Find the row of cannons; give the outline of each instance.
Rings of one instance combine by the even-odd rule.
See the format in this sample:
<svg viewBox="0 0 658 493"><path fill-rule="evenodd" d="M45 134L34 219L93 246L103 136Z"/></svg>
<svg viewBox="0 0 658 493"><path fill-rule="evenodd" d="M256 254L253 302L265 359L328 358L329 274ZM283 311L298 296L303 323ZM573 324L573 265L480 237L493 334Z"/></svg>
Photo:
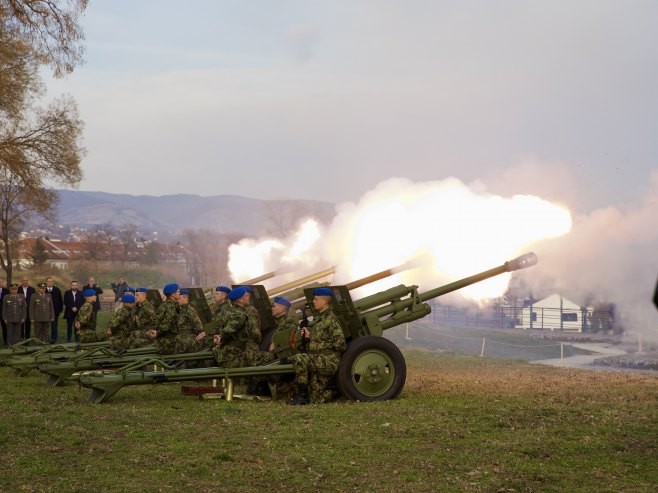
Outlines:
<svg viewBox="0 0 658 493"><path fill-rule="evenodd" d="M293 366L286 359L304 349L300 329L274 330L275 324L271 311L272 297L281 294L293 302L292 311L311 310L314 289L321 286L330 288L334 294L331 308L341 324L347 345L335 381L336 389L347 399L365 401L387 400L397 397L403 389L406 379L406 366L404 358L397 346L382 336L385 330L423 318L432 311L427 301L506 272L510 272L532 266L538 261L532 252L493 268L419 294L417 286L400 285L357 300L352 299L351 291L391 275L405 268L390 269L344 285L330 285L316 281L333 273L333 269L328 269L267 291L260 283L276 274L271 273L234 286L251 286L253 290L252 300L260 317L263 339L261 348L267 350L273 342L275 361L264 366L236 368L182 368L188 363L212 359L211 350L182 354L158 355L152 346L122 351L112 350L107 343L43 345L39 340L31 339L0 351L0 364L13 368L16 376L20 377L36 370L46 375L48 386L56 387L72 381L91 389L90 402L99 404L108 400L123 387L171 382L224 382L213 390L207 387L197 387L215 395L220 394L228 400L233 399L234 379L246 377L268 377L294 374ZM211 311L202 288L192 288L190 300L209 330L212 323ZM163 300L155 289L148 297L156 304Z"/></svg>

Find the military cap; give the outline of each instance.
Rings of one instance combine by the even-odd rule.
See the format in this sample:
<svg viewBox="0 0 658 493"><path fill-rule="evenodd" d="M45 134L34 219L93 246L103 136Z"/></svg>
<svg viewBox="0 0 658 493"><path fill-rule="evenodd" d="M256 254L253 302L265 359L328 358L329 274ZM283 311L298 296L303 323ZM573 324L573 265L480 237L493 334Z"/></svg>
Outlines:
<svg viewBox="0 0 658 493"><path fill-rule="evenodd" d="M16 289L18 288L18 284L14 283L13 282L10 286L10 288L16 288Z"/></svg>
<svg viewBox="0 0 658 493"><path fill-rule="evenodd" d="M148 288L142 287L135 289L136 292L148 292Z"/></svg>
<svg viewBox="0 0 658 493"><path fill-rule="evenodd" d="M93 289L85 289L83 292L83 296L87 297L94 296L97 294L95 290Z"/></svg>
<svg viewBox="0 0 658 493"><path fill-rule="evenodd" d="M217 286L216 289L217 292L223 292L227 294L231 293L231 289L225 286Z"/></svg>
<svg viewBox="0 0 658 493"><path fill-rule="evenodd" d="M134 303L135 301L135 296L131 294L124 294L121 299L122 302L125 303Z"/></svg>
<svg viewBox="0 0 658 493"><path fill-rule="evenodd" d="M250 286L244 286L244 287L246 291L246 292L253 293L253 288Z"/></svg>
<svg viewBox="0 0 658 493"><path fill-rule="evenodd" d="M136 291L136 289L132 287L128 287L125 291L126 292L133 293L133 295Z"/></svg>
<svg viewBox="0 0 658 493"><path fill-rule="evenodd" d="M333 296L333 292L330 288L322 287L321 288L317 288L313 291L313 295L318 296Z"/></svg>
<svg viewBox="0 0 658 493"><path fill-rule="evenodd" d="M179 285L175 283L172 283L165 285L163 289L163 293L166 295L170 295L174 293L179 290Z"/></svg>
<svg viewBox="0 0 658 493"><path fill-rule="evenodd" d="M189 289L182 289L184 290L180 290L180 294L183 295L189 295L190 293Z"/></svg>
<svg viewBox="0 0 658 493"><path fill-rule="evenodd" d="M38 288L45 288L47 287L46 283L39 283L38 286Z"/></svg>
<svg viewBox="0 0 658 493"><path fill-rule="evenodd" d="M247 293L247 291L245 287L239 287L234 289L228 294L228 299L232 301L239 299Z"/></svg>
<svg viewBox="0 0 658 493"><path fill-rule="evenodd" d="M289 308L291 307L291 304L289 300L282 296L275 296L273 302L285 306Z"/></svg>

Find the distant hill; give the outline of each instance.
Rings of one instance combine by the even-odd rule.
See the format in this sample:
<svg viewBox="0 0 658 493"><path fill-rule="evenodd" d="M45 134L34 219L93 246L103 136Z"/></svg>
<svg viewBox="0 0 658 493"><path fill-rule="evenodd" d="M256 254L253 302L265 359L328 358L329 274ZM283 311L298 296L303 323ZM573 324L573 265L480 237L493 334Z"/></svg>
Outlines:
<svg viewBox="0 0 658 493"><path fill-rule="evenodd" d="M272 223L289 221L293 222L307 215L316 217L323 222L329 222L335 213L334 204L311 200L277 201L272 202L232 195L223 195L208 197L186 194L160 196L134 195L68 190L57 190L60 197L58 224L69 226L90 227L108 223L116 227L133 224L143 231L180 231L190 228L194 229L203 228L227 234L261 235L272 229Z"/></svg>

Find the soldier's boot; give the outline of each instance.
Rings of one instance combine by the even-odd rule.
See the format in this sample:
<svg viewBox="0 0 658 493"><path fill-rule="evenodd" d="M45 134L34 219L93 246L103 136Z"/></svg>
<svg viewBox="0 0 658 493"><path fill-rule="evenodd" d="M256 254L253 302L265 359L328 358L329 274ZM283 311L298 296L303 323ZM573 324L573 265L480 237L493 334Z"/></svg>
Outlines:
<svg viewBox="0 0 658 493"><path fill-rule="evenodd" d="M307 384L297 384L297 392L293 399L287 401L287 404L292 405L305 405L309 403L309 392Z"/></svg>

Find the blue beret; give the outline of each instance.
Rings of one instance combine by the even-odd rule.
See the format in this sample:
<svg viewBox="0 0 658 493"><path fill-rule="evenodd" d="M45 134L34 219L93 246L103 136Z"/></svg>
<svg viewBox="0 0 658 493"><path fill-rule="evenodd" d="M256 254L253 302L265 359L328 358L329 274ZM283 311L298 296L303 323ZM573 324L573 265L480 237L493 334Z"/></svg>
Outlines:
<svg viewBox="0 0 658 493"><path fill-rule="evenodd" d="M142 287L136 289L136 292L148 292L148 288Z"/></svg>
<svg viewBox="0 0 658 493"><path fill-rule="evenodd" d="M245 287L239 287L234 289L230 292L228 296L229 300L233 301L238 299L242 297L243 295L247 293L247 291Z"/></svg>
<svg viewBox="0 0 658 493"><path fill-rule="evenodd" d="M125 303L134 303L135 301L135 296L131 294L124 294L121 299L122 302Z"/></svg>
<svg viewBox="0 0 658 493"><path fill-rule="evenodd" d="M136 289L132 287L128 287L125 291L126 292L135 293L136 291Z"/></svg>
<svg viewBox="0 0 658 493"><path fill-rule="evenodd" d="M164 285L163 292L166 295L170 295L174 293L179 290L179 286L175 283Z"/></svg>
<svg viewBox="0 0 658 493"><path fill-rule="evenodd" d="M285 306L289 308L291 307L291 304L289 300L282 296L275 296L273 302Z"/></svg>
<svg viewBox="0 0 658 493"><path fill-rule="evenodd" d="M183 295L189 295L190 293L189 289L182 289L184 290L180 290L180 294Z"/></svg>
<svg viewBox="0 0 658 493"><path fill-rule="evenodd" d="M217 286L216 289L217 292L223 292L227 294L231 293L231 289L225 286Z"/></svg>
<svg viewBox="0 0 658 493"><path fill-rule="evenodd" d="M245 292L253 293L253 288L250 286L244 286L244 289L247 291Z"/></svg>
<svg viewBox="0 0 658 493"><path fill-rule="evenodd" d="M87 297L94 296L97 294L95 290L93 289L87 289L83 291L83 296Z"/></svg>
<svg viewBox="0 0 658 493"><path fill-rule="evenodd" d="M318 296L333 296L333 292L330 288L322 287L321 288L317 288L313 291L313 295Z"/></svg>

